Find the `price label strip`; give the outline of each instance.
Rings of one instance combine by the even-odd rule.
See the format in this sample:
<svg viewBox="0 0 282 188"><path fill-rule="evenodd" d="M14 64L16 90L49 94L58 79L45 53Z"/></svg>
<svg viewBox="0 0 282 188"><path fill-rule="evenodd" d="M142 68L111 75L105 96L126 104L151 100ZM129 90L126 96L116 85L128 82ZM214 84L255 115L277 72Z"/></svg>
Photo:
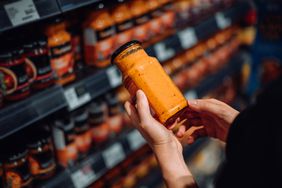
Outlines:
<svg viewBox="0 0 282 188"><path fill-rule="evenodd" d="M198 40L194 28L189 28L185 29L177 33L178 36L182 47L183 49L187 49L193 47L196 43L197 45Z"/></svg>
<svg viewBox="0 0 282 188"><path fill-rule="evenodd" d="M125 159L125 154L123 150L122 145L119 143L115 143L103 152L102 155L105 162L106 167L109 169L110 169L119 163L123 160Z"/></svg>
<svg viewBox="0 0 282 188"><path fill-rule="evenodd" d="M22 24L39 19L40 17L36 8L34 4L33 0L21 0L8 4L4 5L5 10L13 26L16 26Z"/></svg>
<svg viewBox="0 0 282 188"><path fill-rule="evenodd" d="M69 110L73 110L77 108L90 101L91 99L90 93L85 89L84 85L80 85L82 86L74 87L69 88L64 91L64 95L68 103L68 108Z"/></svg>
<svg viewBox="0 0 282 188"><path fill-rule="evenodd" d="M93 182L96 180L96 175L90 166L86 165L88 166L83 167L83 169L78 170L71 174L71 178L73 183L75 187L76 188L84 188L88 186Z"/></svg>
<svg viewBox="0 0 282 188"><path fill-rule="evenodd" d="M111 88L114 88L121 85L122 83L122 78L120 73L117 68L113 66L113 67L108 68L106 71L107 76L110 84Z"/></svg>
<svg viewBox="0 0 282 188"><path fill-rule="evenodd" d="M225 17L224 14L219 12L220 13L216 13L215 17L218 28L223 29L227 28L227 27L231 26L232 23L230 19Z"/></svg>
<svg viewBox="0 0 282 188"><path fill-rule="evenodd" d="M162 62L169 59L175 55L175 53L174 49L169 48L168 49L164 43L160 42L161 43L156 43L158 44L154 45L154 50L159 61L163 61Z"/></svg>
<svg viewBox="0 0 282 188"><path fill-rule="evenodd" d="M142 147L146 142L145 140L140 133L136 130L135 130L131 132L130 132L127 137L128 142L131 150L134 151L135 151Z"/></svg>

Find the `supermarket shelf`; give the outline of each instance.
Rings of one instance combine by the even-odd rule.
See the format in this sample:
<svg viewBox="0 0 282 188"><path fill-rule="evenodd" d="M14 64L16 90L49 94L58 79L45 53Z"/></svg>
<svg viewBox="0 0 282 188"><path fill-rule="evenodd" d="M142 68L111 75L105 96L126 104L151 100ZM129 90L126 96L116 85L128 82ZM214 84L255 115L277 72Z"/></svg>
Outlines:
<svg viewBox="0 0 282 188"><path fill-rule="evenodd" d="M42 92L40 92L24 100L11 105L4 108L0 110L0 139L1 139L39 120L46 117L51 114L60 109L66 107L65 99L63 93L63 89L58 86L54 86Z"/></svg>
<svg viewBox="0 0 282 188"><path fill-rule="evenodd" d="M233 75L237 73L241 70L243 63L249 58L246 54L242 52L238 52L238 53L234 55L228 63L228 64L223 67L220 71L211 75L206 78L197 86L196 87L189 90L185 93L186 98L200 98L207 94L207 93L221 84L225 77L228 76Z"/></svg>
<svg viewBox="0 0 282 188"><path fill-rule="evenodd" d="M69 111L75 110L86 103L110 90L115 88L121 85L121 76L115 65L108 68L95 72L88 70L87 76L64 88L59 86L49 89L41 93L33 95L28 99L8 106L0 110L0 139L1 139L41 119L58 110L68 107ZM240 20L243 16L247 6L246 4L241 4L222 12L201 22L195 26L180 30L171 36L145 49L150 55L155 56L162 62L163 62L177 54L195 45L200 41L212 35L217 31L225 28ZM42 2L43 4L44 0L36 1L36 3ZM0 27L3 20L0 19ZM201 88L199 88L199 93L201 93ZM18 119L16 123L13 120ZM37 106L34 104L41 104Z"/></svg>
<svg viewBox="0 0 282 188"><path fill-rule="evenodd" d="M72 10L76 10L74 9L80 8L84 6L85 6L96 3L103 1L101 0L78 0L80 1L74 0L58 0L58 3L62 11L62 12L66 12Z"/></svg>
<svg viewBox="0 0 282 188"><path fill-rule="evenodd" d="M77 165L70 169L65 170L59 174L54 178L50 180L43 185L38 187L45 188L59 187L72 188L83 188L88 186L105 174L108 170L114 167L125 159L131 154L145 145L145 141L136 129L128 132L121 135L119 139L113 141L104 149L90 156Z"/></svg>
<svg viewBox="0 0 282 188"><path fill-rule="evenodd" d="M200 21L199 23L194 26L187 27L184 29L178 31L173 35L153 45L146 49L146 50L150 55L158 58L162 62L164 62L175 56L177 54L194 46L199 42L208 38L215 34L215 33L228 27L239 22L243 18L249 7L247 3L240 3L226 10L219 12L205 20Z"/></svg>

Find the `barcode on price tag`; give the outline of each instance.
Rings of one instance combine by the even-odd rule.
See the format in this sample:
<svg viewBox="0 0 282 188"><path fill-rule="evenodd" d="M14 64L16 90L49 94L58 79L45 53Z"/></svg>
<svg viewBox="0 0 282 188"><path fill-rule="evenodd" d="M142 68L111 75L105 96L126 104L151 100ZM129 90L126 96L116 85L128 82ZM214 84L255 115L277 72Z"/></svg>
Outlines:
<svg viewBox="0 0 282 188"><path fill-rule="evenodd" d="M137 130L133 130L135 131L130 132L127 137L128 142L130 147L132 151L134 151L142 147L146 142L145 140L140 133Z"/></svg>
<svg viewBox="0 0 282 188"><path fill-rule="evenodd" d="M73 183L75 187L76 188L84 188L88 186L94 181L95 181L96 177L95 173L94 172L91 168L90 166L86 166L82 169L78 170L71 174L71 178Z"/></svg>
<svg viewBox="0 0 282 188"><path fill-rule="evenodd" d="M178 32L177 36L178 35L181 45L183 49L187 49L190 48L195 45L198 41L194 28L188 28L186 29L185 29L179 32Z"/></svg>
<svg viewBox="0 0 282 188"><path fill-rule="evenodd" d="M79 85L81 86L73 87L69 88L64 91L64 95L68 103L68 109L71 110L75 109L90 101L91 100L91 96L90 96L89 92L87 92L84 86L85 85Z"/></svg>
<svg viewBox="0 0 282 188"><path fill-rule="evenodd" d="M109 82L111 87L114 88L121 85L122 81L122 78L120 73L116 67L111 67L107 69L106 72Z"/></svg>
<svg viewBox="0 0 282 188"><path fill-rule="evenodd" d="M219 12L220 13L216 13L215 17L218 28L223 29L224 29L230 26L231 25L231 21L230 19L225 17L224 14Z"/></svg>
<svg viewBox="0 0 282 188"><path fill-rule="evenodd" d="M13 26L14 26L29 22L40 18L36 8L34 4L33 0L21 0L8 4L4 5L5 10Z"/></svg>
<svg viewBox="0 0 282 188"><path fill-rule="evenodd" d="M195 90L191 90L185 93L185 98L188 99L197 99L198 98L197 94Z"/></svg>
<svg viewBox="0 0 282 188"><path fill-rule="evenodd" d="M122 145L119 143L115 143L103 152L102 155L105 162L107 168L109 168L109 169L113 167L123 160L125 159L125 154L123 150Z"/></svg>
<svg viewBox="0 0 282 188"><path fill-rule="evenodd" d="M173 49L169 48L168 49L164 43L159 43L155 45L154 46L154 50L159 61L164 61L169 59L175 55L175 51Z"/></svg>

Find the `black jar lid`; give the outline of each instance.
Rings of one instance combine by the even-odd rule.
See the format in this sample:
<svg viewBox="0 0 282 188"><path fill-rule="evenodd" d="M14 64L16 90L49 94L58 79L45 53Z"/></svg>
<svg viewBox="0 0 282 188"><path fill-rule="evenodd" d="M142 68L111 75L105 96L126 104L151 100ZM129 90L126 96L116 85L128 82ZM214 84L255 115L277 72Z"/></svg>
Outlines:
<svg viewBox="0 0 282 188"><path fill-rule="evenodd" d="M111 58L111 63L114 64L114 59L122 52L131 46L135 45L136 44L142 45L141 44L141 42L137 40L133 40L129 42L128 42L121 46L116 50L115 51L112 55Z"/></svg>

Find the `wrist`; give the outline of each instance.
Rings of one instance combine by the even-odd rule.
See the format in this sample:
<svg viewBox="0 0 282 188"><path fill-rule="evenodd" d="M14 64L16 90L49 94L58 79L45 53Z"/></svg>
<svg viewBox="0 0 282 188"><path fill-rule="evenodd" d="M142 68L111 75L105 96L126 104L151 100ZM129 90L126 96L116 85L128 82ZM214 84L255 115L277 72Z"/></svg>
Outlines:
<svg viewBox="0 0 282 188"><path fill-rule="evenodd" d="M160 145L156 145L152 147L158 161L163 174L164 179L168 181L171 179L177 179L181 177L188 176L192 176L192 175L188 169L184 160L181 147L180 149L176 142L172 142L170 143Z"/></svg>

